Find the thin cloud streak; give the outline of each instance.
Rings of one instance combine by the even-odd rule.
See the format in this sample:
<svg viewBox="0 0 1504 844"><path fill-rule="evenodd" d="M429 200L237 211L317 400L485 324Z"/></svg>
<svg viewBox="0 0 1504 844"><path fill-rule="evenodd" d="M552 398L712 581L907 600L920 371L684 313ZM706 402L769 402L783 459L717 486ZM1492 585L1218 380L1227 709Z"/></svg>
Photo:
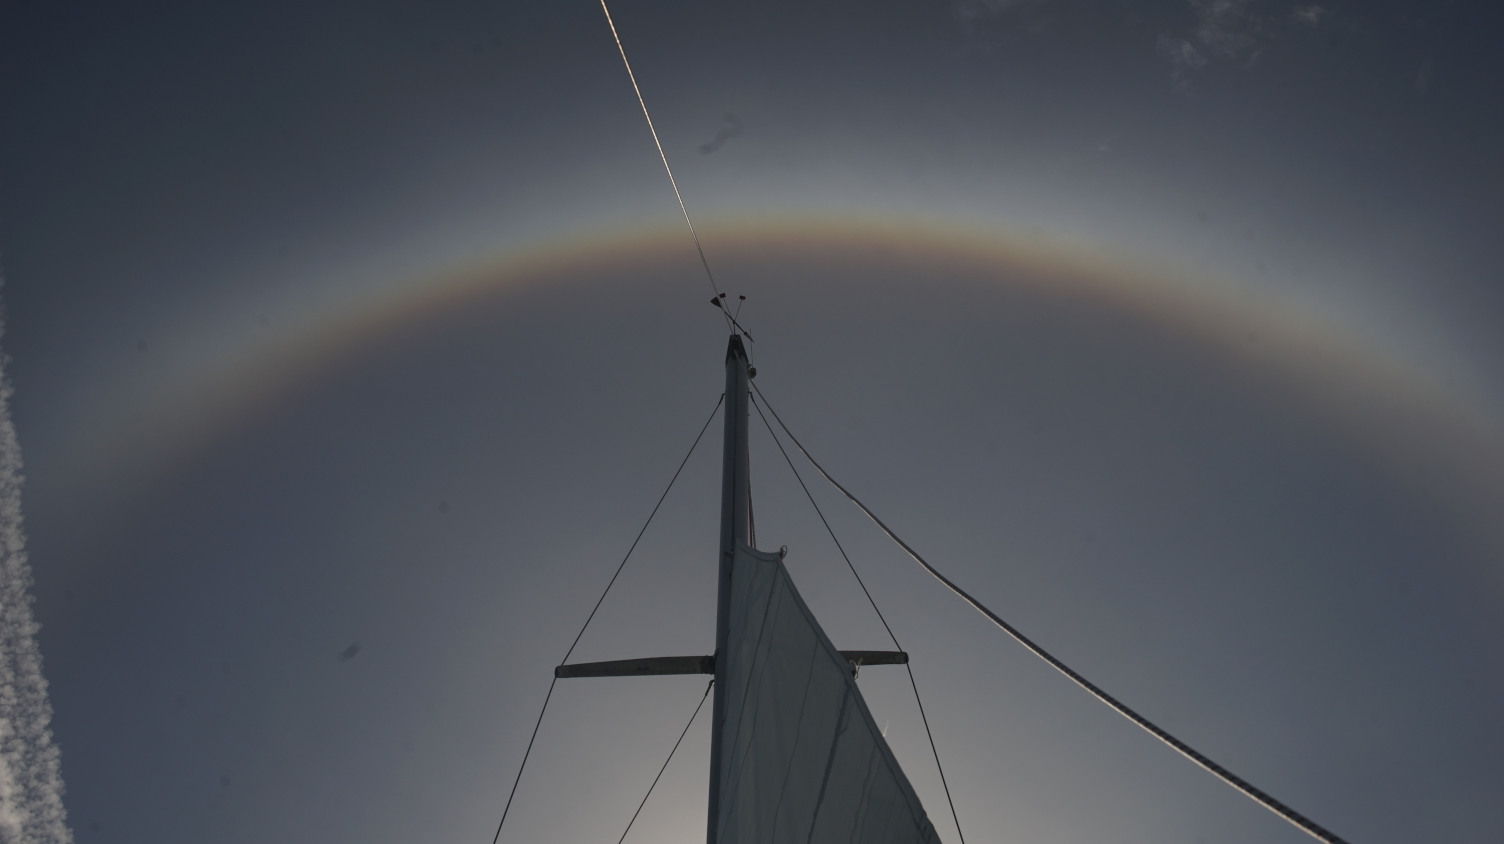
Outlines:
<svg viewBox="0 0 1504 844"><path fill-rule="evenodd" d="M724 125L717 132L712 140L699 146L698 150L701 155L709 155L719 150L727 140L741 136L744 130L744 126L738 117L734 113L728 112L724 116Z"/></svg>
<svg viewBox="0 0 1504 844"><path fill-rule="evenodd" d="M1261 22L1246 11L1247 0L1188 0L1195 20L1187 33L1162 33L1157 42L1157 50L1173 64L1172 79L1177 89L1184 91L1189 90L1191 73L1204 67L1213 59L1242 62L1250 67L1260 53L1257 36Z"/></svg>
<svg viewBox="0 0 1504 844"><path fill-rule="evenodd" d="M1186 0L1192 19L1188 26L1164 32L1157 39L1156 50L1172 64L1171 78L1178 90L1190 91L1192 75L1214 62L1235 63L1247 69L1255 66L1269 44L1289 34L1293 26L1307 29L1320 27L1332 13L1331 8L1317 4L1298 5L1281 14L1255 12L1251 0Z"/></svg>
<svg viewBox="0 0 1504 844"><path fill-rule="evenodd" d="M952 9L956 18L964 22L997 17L1001 16L1019 6L1039 2L1039 0L959 0Z"/></svg>
<svg viewBox="0 0 1504 844"><path fill-rule="evenodd" d="M1319 5L1298 6L1292 13L1292 17L1295 21L1301 24L1312 27L1320 25L1324 18L1330 14L1330 10Z"/></svg>
<svg viewBox="0 0 1504 844"><path fill-rule="evenodd" d="M32 577L26 554L21 505L22 466L21 453L9 410L12 388L3 371L5 361L0 357L0 842L39 844L71 844L74 838L66 820L59 751L53 742L50 726L52 714L36 635L39 627L33 618L30 591Z"/></svg>

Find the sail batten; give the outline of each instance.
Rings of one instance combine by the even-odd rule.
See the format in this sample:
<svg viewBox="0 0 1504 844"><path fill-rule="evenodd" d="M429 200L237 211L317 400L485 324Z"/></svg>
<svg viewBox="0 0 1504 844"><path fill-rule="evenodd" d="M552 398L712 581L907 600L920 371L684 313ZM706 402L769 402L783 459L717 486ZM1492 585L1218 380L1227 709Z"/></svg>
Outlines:
<svg viewBox="0 0 1504 844"><path fill-rule="evenodd" d="M807 844L830 841L857 844L933 844L939 840L921 804L883 738L856 685L849 660L833 646L797 592L780 557L738 545L732 568L724 673L727 717L721 725L716 827L717 844Z"/></svg>

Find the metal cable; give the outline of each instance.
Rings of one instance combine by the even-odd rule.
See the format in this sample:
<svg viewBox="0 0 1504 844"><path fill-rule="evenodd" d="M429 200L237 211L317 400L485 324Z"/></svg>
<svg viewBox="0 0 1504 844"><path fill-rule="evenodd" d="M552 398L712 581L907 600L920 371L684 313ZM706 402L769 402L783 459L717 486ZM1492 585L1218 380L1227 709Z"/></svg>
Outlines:
<svg viewBox="0 0 1504 844"><path fill-rule="evenodd" d="M886 631L896 650L903 650L893 631L836 535L799 473L755 399L751 404L756 409L775 443L834 543ZM948 784L911 666L907 662L903 664L907 671L921 717L958 835L961 844L965 842L964 836Z"/></svg>
<svg viewBox="0 0 1504 844"><path fill-rule="evenodd" d="M558 678L554 677L551 682L533 729L518 771L508 797L504 810L493 839L493 844L497 844L501 830L507 817L518 787L532 748Z"/></svg>
<svg viewBox="0 0 1504 844"><path fill-rule="evenodd" d="M566 662L620 574L674 484L724 401L725 397L723 393L692 444L689 451L679 465L633 542L591 611L580 631L575 638L560 663Z"/></svg>
<svg viewBox="0 0 1504 844"><path fill-rule="evenodd" d="M619 839L618 844L622 844L626 837L678 749L688 731L696 719L715 682L711 680L694 712L675 743L668 757L660 768L647 792L634 813L626 828Z"/></svg>
<svg viewBox="0 0 1504 844"><path fill-rule="evenodd" d="M753 388L790 439L823 477L850 500L890 538L935 578L1023 646L1105 704L1172 748L1245 795L1314 838L1332 844L1346 844L1341 838L1218 764L1125 705L1050 654L938 571L880 520L872 511L829 474L797 439L754 383Z"/></svg>
<svg viewBox="0 0 1504 844"><path fill-rule="evenodd" d="M618 33L615 27L605 0L601 0L601 5L614 39L617 45L635 93L675 195L712 289L713 297L718 297L720 293L699 238L691 220L662 145ZM732 316L719 307L727 322L728 328L733 327Z"/></svg>
<svg viewBox="0 0 1504 844"><path fill-rule="evenodd" d="M637 535L563 657L559 664L567 662L591 622L650 524L720 408L726 397L722 394L703 426ZM497 843L511 806L557 680L556 676L551 682L512 786L492 843Z"/></svg>

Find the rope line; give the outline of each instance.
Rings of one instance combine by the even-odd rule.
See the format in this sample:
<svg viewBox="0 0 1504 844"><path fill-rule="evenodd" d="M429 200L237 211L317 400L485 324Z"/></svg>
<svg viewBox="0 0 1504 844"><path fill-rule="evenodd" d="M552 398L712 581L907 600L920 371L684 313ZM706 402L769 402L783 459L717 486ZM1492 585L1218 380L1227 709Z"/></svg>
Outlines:
<svg viewBox="0 0 1504 844"><path fill-rule="evenodd" d="M606 0L601 0L601 5L612 34L617 45L625 67L675 196L692 237L696 249L712 289L713 297L719 296L719 288L715 280L701 243L691 219L648 109L607 5ZM722 310L722 315L726 318L729 328L732 324L731 315Z"/></svg>
<svg viewBox="0 0 1504 844"><path fill-rule="evenodd" d="M536 720L517 774L512 785L504 810L493 839L493 844L497 844L501 830L507 817L536 737L540 728L558 678L554 677L551 681L544 701Z"/></svg>
<svg viewBox="0 0 1504 844"><path fill-rule="evenodd" d="M560 664L567 662L638 544L716 415L725 399L724 393L719 399L685 456L675 471L664 491L652 509L646 521L635 538L561 660ZM558 678L556 676L551 682L512 786L492 843L497 844L515 795Z"/></svg>
<svg viewBox="0 0 1504 844"><path fill-rule="evenodd" d="M688 731L696 719L715 682L711 680L693 714L676 741L667 758L659 770L647 792L634 813L626 828L619 839L618 844L622 844L626 837L678 749Z"/></svg>
<svg viewBox="0 0 1504 844"><path fill-rule="evenodd" d="M835 533L767 419L754 399L751 404L757 411L775 444L785 460L815 511L889 636L896 650L903 651L902 646ZM907 662L903 664L907 671L921 717L958 835L961 844L965 842L964 835L922 701L911 665Z"/></svg>
<svg viewBox="0 0 1504 844"><path fill-rule="evenodd" d="M827 481L849 499L890 538L929 573L959 597L990 620L1005 633L1099 700L1153 736L1259 804L1314 838L1329 844L1346 844L1341 838L1220 765L1117 700L1035 643L937 570L879 519L872 511L829 474L797 439L754 383L753 388L792 442Z"/></svg>
<svg viewBox="0 0 1504 844"><path fill-rule="evenodd" d="M631 545L595 604L581 629L573 641L560 663L566 662L572 654L586 629L594 617L656 514L714 418L725 398L723 393L690 448L671 478L667 486L650 513L647 520L634 539Z"/></svg>

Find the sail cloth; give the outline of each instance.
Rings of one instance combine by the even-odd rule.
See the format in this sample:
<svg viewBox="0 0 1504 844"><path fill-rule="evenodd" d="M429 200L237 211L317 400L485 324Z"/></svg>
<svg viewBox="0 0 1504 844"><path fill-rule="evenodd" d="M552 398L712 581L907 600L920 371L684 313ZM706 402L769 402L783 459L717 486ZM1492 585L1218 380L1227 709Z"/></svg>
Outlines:
<svg viewBox="0 0 1504 844"><path fill-rule="evenodd" d="M724 675L725 701L717 826L718 844L849 844L938 844L937 836L921 804L883 738L857 688L851 669L815 620L792 583L779 555L760 552L741 546L734 557Z"/></svg>

